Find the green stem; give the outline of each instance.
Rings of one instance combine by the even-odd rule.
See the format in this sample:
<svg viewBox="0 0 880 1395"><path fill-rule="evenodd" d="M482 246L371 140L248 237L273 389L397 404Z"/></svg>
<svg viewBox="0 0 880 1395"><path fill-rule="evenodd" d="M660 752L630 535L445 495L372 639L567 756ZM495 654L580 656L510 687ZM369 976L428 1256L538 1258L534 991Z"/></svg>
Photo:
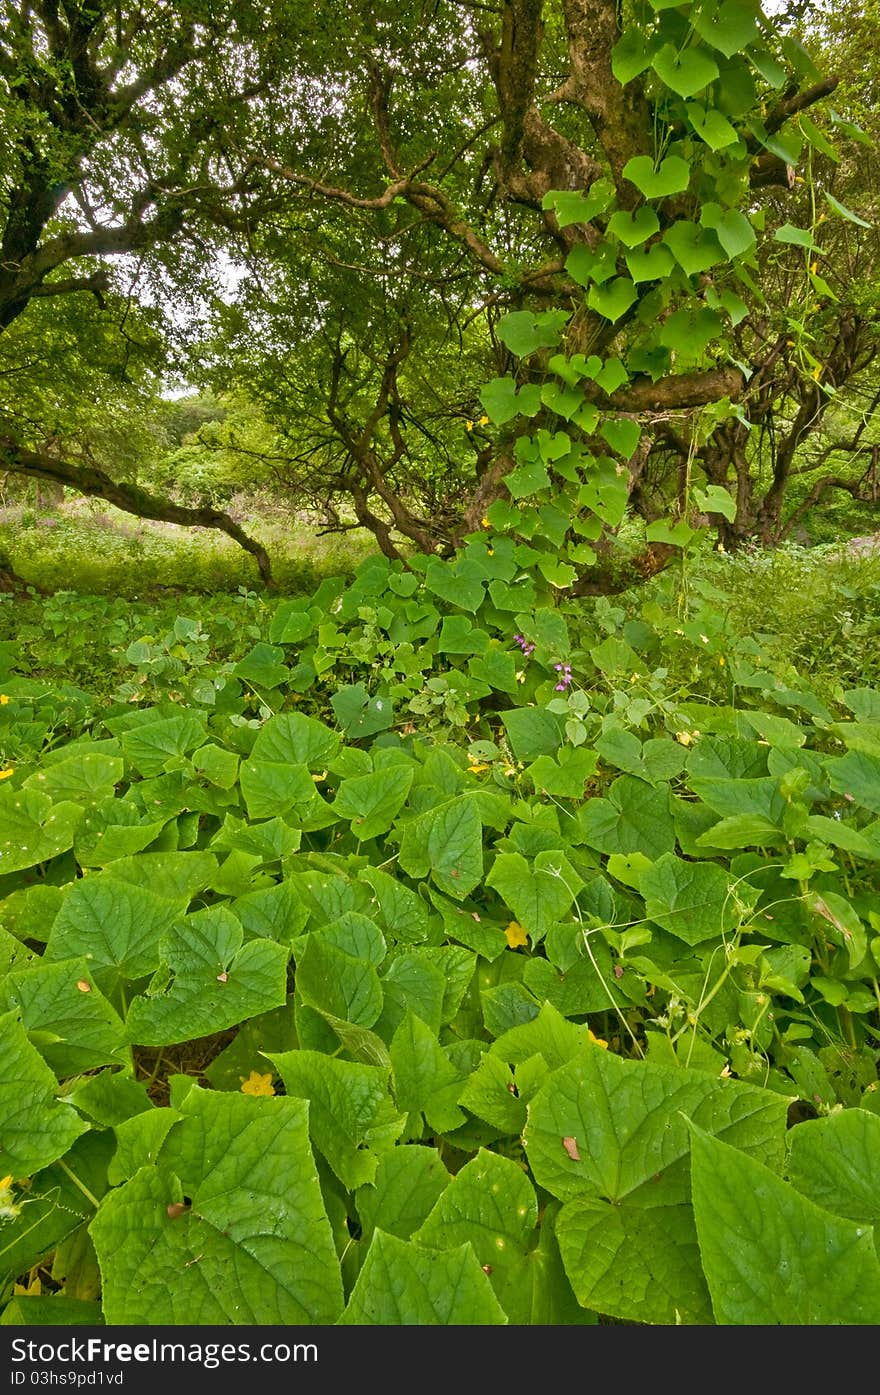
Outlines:
<svg viewBox="0 0 880 1395"><path fill-rule="evenodd" d="M56 1163L81 1192L97 1212L100 1206L100 1202L87 1187L66 1164L63 1158L59 1158Z"/></svg>

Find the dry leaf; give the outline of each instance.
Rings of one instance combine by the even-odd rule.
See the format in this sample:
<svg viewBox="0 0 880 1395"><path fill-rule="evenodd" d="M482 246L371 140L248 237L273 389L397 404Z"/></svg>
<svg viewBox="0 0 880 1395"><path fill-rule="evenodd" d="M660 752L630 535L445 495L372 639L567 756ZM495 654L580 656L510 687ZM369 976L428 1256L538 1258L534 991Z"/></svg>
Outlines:
<svg viewBox="0 0 880 1395"><path fill-rule="evenodd" d="M581 1161L577 1145L577 1140L573 1137L563 1137L562 1142L563 1146L568 1156L575 1161Z"/></svg>

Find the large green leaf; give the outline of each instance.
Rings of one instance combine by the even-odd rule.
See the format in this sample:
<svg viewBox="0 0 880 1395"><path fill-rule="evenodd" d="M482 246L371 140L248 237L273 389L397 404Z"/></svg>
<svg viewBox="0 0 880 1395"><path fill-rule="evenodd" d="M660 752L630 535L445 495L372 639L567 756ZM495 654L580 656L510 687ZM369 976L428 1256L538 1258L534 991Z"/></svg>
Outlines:
<svg viewBox="0 0 880 1395"><path fill-rule="evenodd" d="M530 1100L524 1140L535 1182L565 1202L556 1223L562 1259L580 1304L622 1318L651 1322L710 1321L708 1298L700 1273L699 1257L690 1205L688 1118L778 1167L784 1158L787 1099L768 1091L699 1073L618 1057L597 1046L590 1046L553 1073Z"/></svg>
<svg viewBox="0 0 880 1395"><path fill-rule="evenodd" d="M16 1011L10 1011L0 1015L0 1165L0 1171L17 1179L27 1178L64 1155L74 1142L89 1127L72 1106L57 1099L57 1080L37 1050L30 1042Z"/></svg>
<svg viewBox="0 0 880 1395"><path fill-rule="evenodd" d="M63 1078L107 1064L125 1064L129 1058L122 1020L92 981L88 959L81 958L52 963L39 962L34 967L10 973L0 986L0 1009L18 1009L30 1040L56 1075Z"/></svg>
<svg viewBox="0 0 880 1395"><path fill-rule="evenodd" d="M668 786L653 787L630 775L621 775L610 787L607 798L594 797L586 802L577 813L581 836L588 845L604 853L630 854L640 852L653 859L673 850L675 843L674 823L670 807Z"/></svg>
<svg viewBox="0 0 880 1395"><path fill-rule="evenodd" d="M317 1010L347 1022L369 1028L377 1021L383 1007L383 990L375 968L368 958L346 952L320 931L307 936L304 952L297 958L296 975L297 992L301 1000Z"/></svg>
<svg viewBox="0 0 880 1395"><path fill-rule="evenodd" d="M311 770L319 770L337 753L340 743L338 734L318 720L301 713L281 713L269 718L259 732L251 751L253 760L292 765L303 764Z"/></svg>
<svg viewBox="0 0 880 1395"><path fill-rule="evenodd" d="M663 198L686 191L690 178L690 166L680 156L667 156L656 168L653 160L648 156L637 156L629 160L623 168L623 176L634 184L645 197L650 199Z"/></svg>
<svg viewBox="0 0 880 1395"><path fill-rule="evenodd" d="M538 853L531 867L520 853L498 853L485 883L497 891L518 921L535 940L541 939L548 929L567 914L583 882L561 853L549 850Z"/></svg>
<svg viewBox="0 0 880 1395"><path fill-rule="evenodd" d="M470 1245L465 1243L456 1249L432 1250L376 1230L340 1323L366 1326L389 1325L459 1325L468 1326L506 1324L507 1319Z"/></svg>
<svg viewBox="0 0 880 1395"><path fill-rule="evenodd" d="M532 1316L532 1290L529 1252L536 1238L538 1207L534 1187L514 1160L481 1148L475 1157L458 1171L413 1239L418 1242L441 1250L470 1243L485 1273L489 1274L495 1295L512 1324L529 1324Z"/></svg>
<svg viewBox="0 0 880 1395"><path fill-rule="evenodd" d="M170 764L201 744L205 740L207 733L204 718L191 712L183 711L173 716L141 724L130 730L122 733L121 740L125 759L144 777L156 776L163 772Z"/></svg>
<svg viewBox="0 0 880 1395"><path fill-rule="evenodd" d="M44 956L47 961L86 956L96 982L103 992L112 997L121 983L130 983L151 974L158 966L160 938L186 908L187 899L172 900L147 888L128 883L107 871L82 878L70 887L52 927Z"/></svg>
<svg viewBox="0 0 880 1395"><path fill-rule="evenodd" d="M352 831L359 841L365 841L387 831L406 799L413 781L414 766L399 765L361 776L345 779L341 783L332 807L336 813L350 820Z"/></svg>
<svg viewBox="0 0 880 1395"><path fill-rule="evenodd" d="M295 1051L265 1054L281 1074L287 1094L309 1100L309 1131L315 1147L325 1158L344 1186L353 1189L375 1180L379 1154L370 1146L372 1141L382 1151L399 1133L404 1120L393 1110L388 1089L388 1068L335 1059L318 1052L300 1049Z"/></svg>
<svg viewBox="0 0 880 1395"><path fill-rule="evenodd" d="M690 45L680 50L672 44L665 44L653 57L652 66L664 83L679 95L686 98L693 96L719 76L719 68L713 57L704 49L698 46Z"/></svg>
<svg viewBox="0 0 880 1395"><path fill-rule="evenodd" d="M428 1216L451 1179L436 1148L415 1144L397 1146L383 1155L372 1184L359 1188L356 1194L357 1209L364 1231L378 1229L404 1240L408 1240Z"/></svg>
<svg viewBox="0 0 880 1395"><path fill-rule="evenodd" d="M84 812L82 805L68 802L55 803L50 796L35 790L14 790L0 786L0 876L38 865L49 860L72 847L76 830Z"/></svg>
<svg viewBox="0 0 880 1395"><path fill-rule="evenodd" d="M430 875L439 888L457 900L461 900L477 886L483 876L482 825L476 800L469 796L457 796L404 823L398 862L404 871L414 878L422 879Z"/></svg>
<svg viewBox="0 0 880 1395"><path fill-rule="evenodd" d="M640 878L639 889L645 900L646 916L680 939L693 946L709 938L721 938L736 925L739 917L731 880L725 871L715 863L687 861L670 853L658 859Z"/></svg>
<svg viewBox="0 0 880 1395"><path fill-rule="evenodd" d="M191 1088L179 1105L181 1120L171 1130L154 1165L145 1163L132 1179L108 1194L90 1228L103 1274L103 1314L108 1324L147 1325L284 1325L334 1323L343 1304L340 1271L308 1137L308 1108L302 1101L288 1098L261 1099Z"/></svg>
<svg viewBox="0 0 880 1395"><path fill-rule="evenodd" d="M843 1219L815 1204L755 1158L692 1127L692 1173L693 1205L704 1271L708 1282L716 1322L725 1325L877 1325L880 1321L880 1270L871 1226Z"/></svg>
<svg viewBox="0 0 880 1395"><path fill-rule="evenodd" d="M824 1118L806 1121L791 1130L788 1175L793 1185L813 1202L836 1215L873 1226L880 1224L880 1116L863 1109L850 1108Z"/></svg>
<svg viewBox="0 0 880 1395"><path fill-rule="evenodd" d="M465 1079L453 1065L433 1030L410 1010L396 1029L390 1048L394 1095L398 1108L411 1115L423 1112L430 1126L439 1133L448 1132L464 1122L465 1117L457 1103Z"/></svg>
<svg viewBox="0 0 880 1395"><path fill-rule="evenodd" d="M125 1021L129 1041L150 1045L163 1045L202 1037L233 1026L284 1003L286 995L286 968L289 950L272 940L251 939L243 943L242 924L226 906L209 907L179 920L161 940L160 953L166 983L154 985L146 995L134 998Z"/></svg>

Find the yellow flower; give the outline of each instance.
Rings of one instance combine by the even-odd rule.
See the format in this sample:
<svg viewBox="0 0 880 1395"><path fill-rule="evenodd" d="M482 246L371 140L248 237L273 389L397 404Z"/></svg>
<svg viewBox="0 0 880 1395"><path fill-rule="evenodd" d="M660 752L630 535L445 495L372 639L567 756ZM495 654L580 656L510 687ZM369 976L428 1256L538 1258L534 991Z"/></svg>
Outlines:
<svg viewBox="0 0 880 1395"><path fill-rule="evenodd" d="M683 730L675 733L675 739L681 744L686 747L692 744L693 738L689 732Z"/></svg>
<svg viewBox="0 0 880 1395"><path fill-rule="evenodd" d="M812 372L812 376L814 380L818 382L821 378L822 374L824 370L822 365L816 365Z"/></svg>
<svg viewBox="0 0 880 1395"><path fill-rule="evenodd" d="M606 1040L599 1038L588 1028L588 1039L594 1044L606 1049L608 1048L608 1043Z"/></svg>
<svg viewBox="0 0 880 1395"><path fill-rule="evenodd" d="M507 777L514 777L516 774L516 767L512 765L504 767L503 774Z"/></svg>
<svg viewBox="0 0 880 1395"><path fill-rule="evenodd" d="M816 274L818 270L818 261L814 260L810 265L810 269L811 273Z"/></svg>
<svg viewBox="0 0 880 1395"><path fill-rule="evenodd" d="M14 767L11 767L5 770L0 771L0 780L8 778L14 774Z"/></svg>
<svg viewBox="0 0 880 1395"><path fill-rule="evenodd" d="M473 774L478 774L490 769L490 764L479 762L469 763L469 772Z"/></svg>
<svg viewBox="0 0 880 1395"><path fill-rule="evenodd" d="M488 415L483 415L479 420L479 425L484 426L488 424L489 420Z"/></svg>
<svg viewBox="0 0 880 1395"><path fill-rule="evenodd" d="M484 516L481 520L481 527L484 529L490 529L492 525L491 524L488 518Z"/></svg>
<svg viewBox="0 0 880 1395"><path fill-rule="evenodd" d="M273 1086L271 1073L263 1075L251 1070L248 1079L243 1081L241 1088L242 1093L253 1096L275 1096L275 1090Z"/></svg>
<svg viewBox="0 0 880 1395"><path fill-rule="evenodd" d="M8 695L4 694L0 694L0 705L5 705L9 703L10 699Z"/></svg>
<svg viewBox="0 0 880 1395"><path fill-rule="evenodd" d="M466 431L471 432L474 428L474 423L470 420L466 420L465 425Z"/></svg>
<svg viewBox="0 0 880 1395"><path fill-rule="evenodd" d="M726 660L723 655L718 658L719 666L723 666L726 664Z"/></svg>
<svg viewBox="0 0 880 1395"><path fill-rule="evenodd" d="M505 929L505 934L509 948L526 947L528 944L528 934L518 922L514 920L509 923Z"/></svg>

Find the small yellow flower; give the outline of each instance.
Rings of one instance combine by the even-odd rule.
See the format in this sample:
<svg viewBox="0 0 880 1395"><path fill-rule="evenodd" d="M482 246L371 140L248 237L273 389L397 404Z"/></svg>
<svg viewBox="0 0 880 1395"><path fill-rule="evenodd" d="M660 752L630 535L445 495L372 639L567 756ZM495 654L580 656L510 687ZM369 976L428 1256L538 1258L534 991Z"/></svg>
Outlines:
<svg viewBox="0 0 880 1395"><path fill-rule="evenodd" d="M470 763L468 768L470 773L477 774L484 772L490 769L490 763L475 762L474 763Z"/></svg>
<svg viewBox="0 0 880 1395"><path fill-rule="evenodd" d="M516 681L519 683L525 683L526 679L526 673L522 670L518 670L515 675Z"/></svg>
<svg viewBox="0 0 880 1395"><path fill-rule="evenodd" d="M14 774L14 767L11 767L5 770L0 771L0 780L8 778Z"/></svg>
<svg viewBox="0 0 880 1395"><path fill-rule="evenodd" d="M483 426L488 424L489 420L488 416L484 414L484 415L480 417L478 425Z"/></svg>
<svg viewBox="0 0 880 1395"><path fill-rule="evenodd" d="M515 766L509 765L504 768L503 773L506 777L511 778L515 776L517 772Z"/></svg>
<svg viewBox="0 0 880 1395"><path fill-rule="evenodd" d="M814 380L818 382L821 378L822 374L824 370L822 365L817 365L813 370L811 375Z"/></svg>
<svg viewBox="0 0 880 1395"><path fill-rule="evenodd" d="M727 553L723 543L719 541L717 545L717 551L722 554Z"/></svg>
<svg viewBox="0 0 880 1395"><path fill-rule="evenodd" d="M726 660L723 655L718 657L718 661L720 666L725 666Z"/></svg>
<svg viewBox="0 0 880 1395"><path fill-rule="evenodd" d="M470 420L466 420L465 424L465 428L467 432L472 432L474 428L474 423Z"/></svg>
<svg viewBox="0 0 880 1395"><path fill-rule="evenodd" d="M818 270L818 261L814 260L810 265L810 269L811 273L816 274Z"/></svg>
<svg viewBox="0 0 880 1395"><path fill-rule="evenodd" d="M7 705L10 701L10 697L5 694L0 694L0 705Z"/></svg>
<svg viewBox="0 0 880 1395"><path fill-rule="evenodd" d="M481 527L484 529L490 529L492 525L491 524L488 518L484 516L481 520Z"/></svg>
<svg viewBox="0 0 880 1395"><path fill-rule="evenodd" d="M505 929L505 934L509 947L513 949L520 947L526 947L528 944L528 936L526 930L515 920L509 923Z"/></svg>
<svg viewBox="0 0 880 1395"><path fill-rule="evenodd" d="M675 733L675 739L681 744L686 747L692 745L693 737L689 732L683 730Z"/></svg>
<svg viewBox="0 0 880 1395"><path fill-rule="evenodd" d="M0 1191L7 1190L11 1186L13 1179L12 1173L0 1180Z"/></svg>
<svg viewBox="0 0 880 1395"><path fill-rule="evenodd" d="M604 1039L599 1038L588 1028L587 1033L589 1040L594 1044L606 1049L608 1048L608 1042Z"/></svg>
<svg viewBox="0 0 880 1395"><path fill-rule="evenodd" d="M242 1093L253 1096L275 1096L275 1090L273 1086L271 1073L263 1075L251 1070L248 1078L244 1080L240 1088Z"/></svg>
<svg viewBox="0 0 880 1395"><path fill-rule="evenodd" d="M325 770L318 773L313 773L311 778L315 783L319 783L325 781L327 777L327 771Z"/></svg>

